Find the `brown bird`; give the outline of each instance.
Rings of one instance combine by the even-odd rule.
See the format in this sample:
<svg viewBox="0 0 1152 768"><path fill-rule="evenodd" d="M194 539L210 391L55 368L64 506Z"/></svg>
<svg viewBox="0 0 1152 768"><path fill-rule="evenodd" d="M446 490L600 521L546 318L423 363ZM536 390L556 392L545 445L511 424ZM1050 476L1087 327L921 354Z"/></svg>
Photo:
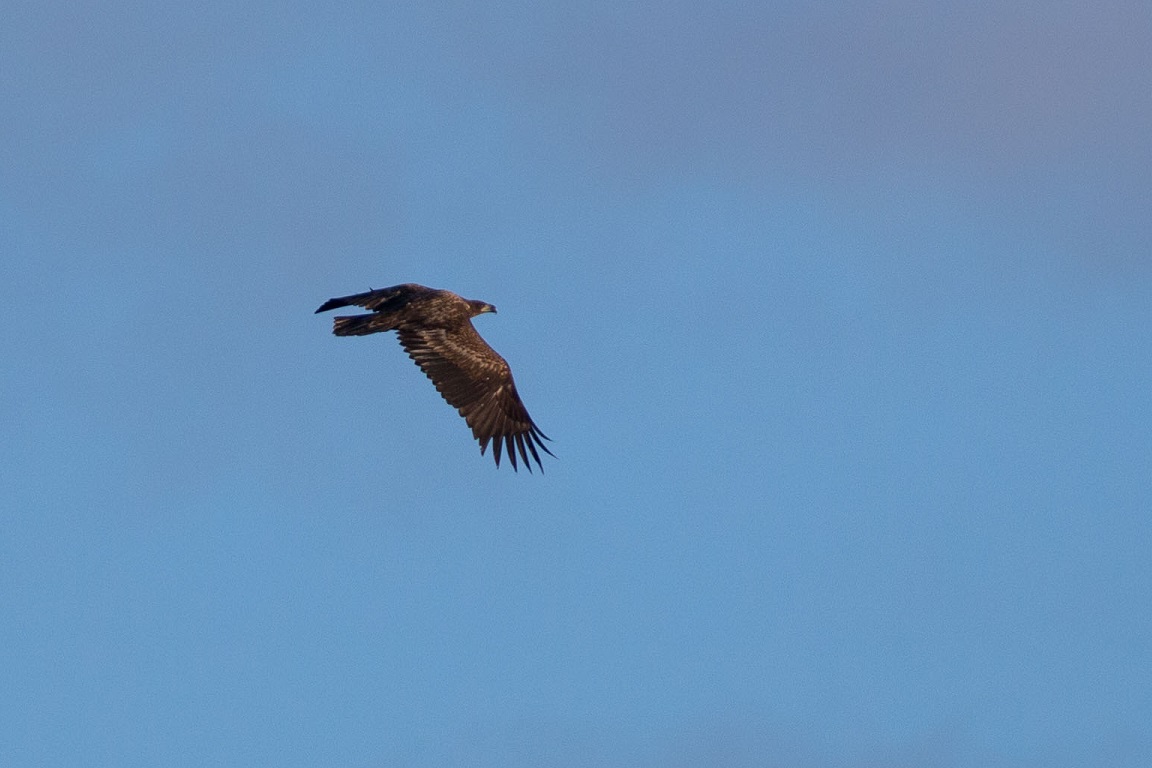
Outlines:
<svg viewBox="0 0 1152 768"><path fill-rule="evenodd" d="M414 284L404 284L329 300L317 309L316 313L347 306L356 306L371 310L371 314L335 317L333 333L338 336L356 336L395 330L402 347L433 383L444 399L463 416L484 454L491 440L497 467L505 446L513 468L517 470L517 452L531 473L529 454L543 472L543 467L536 447L553 456L542 441L548 439L533 422L520 398L508 363L485 342L472 325L471 318L484 313L496 313L496 308L485 302L465 299L455 293Z"/></svg>

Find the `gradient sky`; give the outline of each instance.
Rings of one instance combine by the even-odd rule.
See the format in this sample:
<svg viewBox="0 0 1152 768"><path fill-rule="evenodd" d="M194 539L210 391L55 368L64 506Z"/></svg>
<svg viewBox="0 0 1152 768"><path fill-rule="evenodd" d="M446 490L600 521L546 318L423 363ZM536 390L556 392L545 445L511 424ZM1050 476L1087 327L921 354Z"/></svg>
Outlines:
<svg viewBox="0 0 1152 768"><path fill-rule="evenodd" d="M1148 2L505 2L280 3L9 0L0 27L0 419L0 764L16 766L449 766L1145 767L1152 762L1152 15ZM328 297L412 280L498 305L476 325L513 366L522 396L556 452L542 476L496 469L390 335L337 339L314 309Z"/></svg>

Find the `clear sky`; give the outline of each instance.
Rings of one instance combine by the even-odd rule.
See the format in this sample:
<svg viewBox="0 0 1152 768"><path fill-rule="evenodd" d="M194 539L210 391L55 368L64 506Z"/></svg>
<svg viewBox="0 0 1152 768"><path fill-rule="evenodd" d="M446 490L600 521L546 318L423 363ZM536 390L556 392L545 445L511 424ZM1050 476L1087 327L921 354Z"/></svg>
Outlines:
<svg viewBox="0 0 1152 768"><path fill-rule="evenodd" d="M0 30L0 764L7 766L345 766L938 768L1148 766L1152 760L1152 9L1144 0L952 2L333 2L8 0ZM476 326L512 364L522 396L556 452L541 476L496 469L390 335L337 339L314 309L329 297L411 280L496 304Z"/></svg>

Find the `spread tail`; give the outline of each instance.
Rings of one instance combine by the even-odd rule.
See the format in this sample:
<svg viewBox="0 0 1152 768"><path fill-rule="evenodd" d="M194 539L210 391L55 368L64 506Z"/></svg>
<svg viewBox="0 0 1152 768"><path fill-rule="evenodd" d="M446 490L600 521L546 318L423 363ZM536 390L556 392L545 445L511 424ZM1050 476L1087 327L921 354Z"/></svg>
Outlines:
<svg viewBox="0 0 1152 768"><path fill-rule="evenodd" d="M338 336L356 336L391 330L395 327L388 322L388 318L383 314L370 314L350 316L339 316L334 319L333 333Z"/></svg>

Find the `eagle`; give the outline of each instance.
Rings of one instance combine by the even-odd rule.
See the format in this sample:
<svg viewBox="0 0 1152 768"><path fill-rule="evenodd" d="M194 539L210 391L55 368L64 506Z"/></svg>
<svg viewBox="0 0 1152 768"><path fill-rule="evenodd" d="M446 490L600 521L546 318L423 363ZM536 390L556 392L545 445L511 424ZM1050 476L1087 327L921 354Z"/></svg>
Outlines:
<svg viewBox="0 0 1152 768"><path fill-rule="evenodd" d="M491 441L497 468L505 449L515 472L517 468L517 454L531 473L529 454L543 472L538 448L552 456L543 441L550 440L534 423L518 394L509 365L477 332L471 322L471 317L496 312L495 306L482 301L465 299L452 292L409 283L328 300L317 309L316 313L349 306L363 307L372 313L334 317L333 333L338 336L359 336L394 330L402 347L432 382L445 400L458 411L471 429L483 455Z"/></svg>

